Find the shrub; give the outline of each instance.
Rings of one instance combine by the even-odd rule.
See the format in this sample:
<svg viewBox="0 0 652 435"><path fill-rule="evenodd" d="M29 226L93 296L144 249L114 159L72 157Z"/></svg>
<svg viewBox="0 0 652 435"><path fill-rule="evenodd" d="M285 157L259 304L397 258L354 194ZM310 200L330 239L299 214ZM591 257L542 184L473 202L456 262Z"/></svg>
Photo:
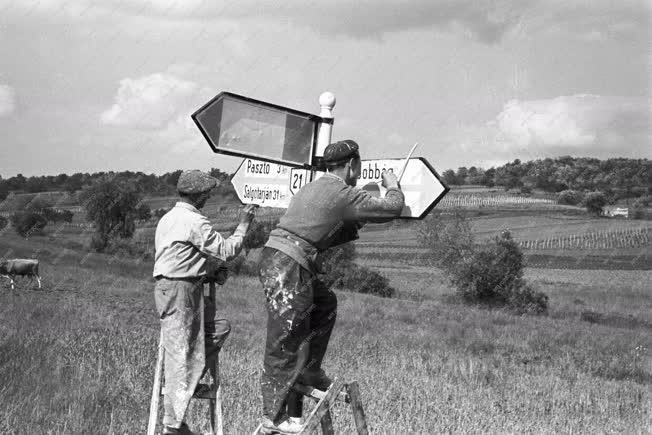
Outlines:
<svg viewBox="0 0 652 435"><path fill-rule="evenodd" d="M449 268L452 282L460 294L465 300L477 302L487 301L496 302L506 302L510 293L514 287L520 286L523 273L523 256L515 242L513 241L509 232L505 231L500 237L496 237L491 244L485 247L476 249L471 255Z"/></svg>
<svg viewBox="0 0 652 435"><path fill-rule="evenodd" d="M317 267L323 275L322 279L327 285L342 288L344 284L344 275L354 262L356 256L355 245L352 243L347 243L332 248L320 254L316 260Z"/></svg>
<svg viewBox="0 0 652 435"><path fill-rule="evenodd" d="M523 255L518 246L508 231L504 231L501 235L494 238L491 243L478 248L469 256L446 270L459 295L467 302L506 306L519 313L526 313L538 314L547 312L548 299L545 294L532 290L523 279Z"/></svg>
<svg viewBox="0 0 652 435"><path fill-rule="evenodd" d="M523 279L523 255L518 245L512 238L509 232L505 231L489 243L482 246L475 245L468 220L459 210L449 217L437 214L422 222L416 229L421 244L430 248L433 260L442 269L462 300L468 303L479 303L506 306L516 312L538 314L547 312L548 299L545 294L532 290Z"/></svg>
<svg viewBox="0 0 652 435"><path fill-rule="evenodd" d="M4 229L8 224L8 219L3 216L0 216L0 231Z"/></svg>
<svg viewBox="0 0 652 435"><path fill-rule="evenodd" d="M344 288L359 293L372 294L383 297L393 297L397 291L389 285L389 280L381 274L373 270L366 267L357 265L354 261L356 256L355 245L352 243L346 243L332 248L320 254L316 261L318 269L322 272L321 278L328 287Z"/></svg>
<svg viewBox="0 0 652 435"><path fill-rule="evenodd" d="M342 287L359 293L372 294L383 297L392 298L395 294L396 290L389 285L389 280L384 276L378 272L351 262L350 267L346 268L342 280Z"/></svg>
<svg viewBox="0 0 652 435"><path fill-rule="evenodd" d="M32 211L19 211L11 215L10 218L12 225L18 234L24 237L28 237L32 234L41 232L47 224L47 221L43 215Z"/></svg>
<svg viewBox="0 0 652 435"><path fill-rule="evenodd" d="M564 190L561 192L559 192L557 199L557 204L568 205L578 205L582 203L584 196L582 192L573 190Z"/></svg>
<svg viewBox="0 0 652 435"><path fill-rule="evenodd" d="M603 208L607 203L605 195L601 192L591 192L586 195L583 201L583 205L585 206L588 213L599 216L603 213Z"/></svg>
<svg viewBox="0 0 652 435"><path fill-rule="evenodd" d="M508 301L508 306L514 311L519 314L543 314L547 313L548 303L548 296L542 292L534 290L527 284L524 284L519 287L515 287L509 295Z"/></svg>

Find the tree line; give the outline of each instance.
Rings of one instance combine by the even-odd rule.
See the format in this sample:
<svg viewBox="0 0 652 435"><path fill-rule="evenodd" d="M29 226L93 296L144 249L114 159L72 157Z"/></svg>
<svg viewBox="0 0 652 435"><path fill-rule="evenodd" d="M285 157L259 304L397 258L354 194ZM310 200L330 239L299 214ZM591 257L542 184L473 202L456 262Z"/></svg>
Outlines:
<svg viewBox="0 0 652 435"><path fill-rule="evenodd" d="M473 166L469 167L460 167L456 170L449 169L443 172L442 177L448 185L461 185L466 184L502 187L506 190L519 189L524 193L530 193L534 188L545 192L556 193L568 190L584 192L599 191L613 201L624 198L637 198L651 195L652 177L651 162L647 159L614 158L603 160L592 158L583 158L565 156L556 158L547 158L522 162L518 159L500 166L487 169Z"/></svg>
<svg viewBox="0 0 652 435"><path fill-rule="evenodd" d="M52 191L64 191L72 194L89 187L101 180L110 179L118 183L132 185L137 193L143 195L157 196L172 195L176 193L176 186L181 170L177 170L159 175L140 172L124 171L117 172L75 173L71 175L63 173L58 175L36 176L26 177L21 174L5 179L0 175L0 200L4 200L11 192L20 193L32 193ZM232 193L233 189L230 183L231 175L216 168L212 168L209 173L223 183L218 189L224 194Z"/></svg>

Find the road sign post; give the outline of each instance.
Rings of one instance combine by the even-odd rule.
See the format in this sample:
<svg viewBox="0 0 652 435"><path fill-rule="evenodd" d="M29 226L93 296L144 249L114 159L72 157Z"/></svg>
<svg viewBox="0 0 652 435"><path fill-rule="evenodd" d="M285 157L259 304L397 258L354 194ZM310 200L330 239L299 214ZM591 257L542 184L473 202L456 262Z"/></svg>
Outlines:
<svg viewBox="0 0 652 435"><path fill-rule="evenodd" d="M287 208L291 198L301 187L319 177L322 166L323 152L330 142L334 120L332 111L336 102L335 96L329 92L321 93L319 100L321 110L319 116L226 92L222 92L195 112L192 118L215 153L246 157L231 180L242 203L271 207ZM406 197L406 205L400 217L405 218L423 218L448 191L431 165L424 158L412 159L362 160L362 176L357 185L379 196L384 195L384 189L379 183L384 170L403 174L401 185Z"/></svg>

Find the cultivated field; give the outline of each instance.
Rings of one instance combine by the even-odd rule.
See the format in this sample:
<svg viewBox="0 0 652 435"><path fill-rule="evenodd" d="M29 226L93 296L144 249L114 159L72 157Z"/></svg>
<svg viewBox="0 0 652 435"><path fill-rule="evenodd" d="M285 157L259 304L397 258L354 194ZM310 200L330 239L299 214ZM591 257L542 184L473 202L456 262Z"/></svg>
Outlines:
<svg viewBox="0 0 652 435"><path fill-rule="evenodd" d="M551 209L543 214L538 204L518 208L496 206L472 217L473 232L482 240L509 228L524 248L528 262L534 262L542 252L559 260L526 268L526 279L550 296L550 311L547 317L516 316L502 310L488 310L458 304L440 271L429 264L410 223L368 225L357 244L358 262L382 271L399 291L396 299L385 299L339 290L338 320L326 361L327 372L359 381L372 433L649 433L652 404L652 298L648 232L650 221L589 219L578 210ZM45 288L39 291L25 281L13 292L3 283L0 289L0 431L7 433L144 433L158 337L158 322L153 307L151 261L88 252L84 247L89 231L77 215L71 226L46 228L46 234L23 239L10 230L0 232L0 257L39 257ZM260 401L258 385L264 341L265 317L261 287L255 278L235 276L219 289L221 308L232 321L233 332L222 354L226 434L251 433L259 417ZM223 231L233 227L237 211L212 203L205 211ZM336 433L354 433L349 410L338 405L335 411ZM603 234L603 239L637 240L615 248L590 245L587 234ZM202 404L193 407L190 422L196 429L207 429L206 412ZM523 242L556 238L570 243L532 250ZM151 243L155 222L141 223L137 236L143 243ZM162 207L174 202L174 197L151 200ZM619 268L603 266L594 259L609 260ZM621 256L637 269L619 267ZM263 218L270 218L279 212L266 209Z"/></svg>

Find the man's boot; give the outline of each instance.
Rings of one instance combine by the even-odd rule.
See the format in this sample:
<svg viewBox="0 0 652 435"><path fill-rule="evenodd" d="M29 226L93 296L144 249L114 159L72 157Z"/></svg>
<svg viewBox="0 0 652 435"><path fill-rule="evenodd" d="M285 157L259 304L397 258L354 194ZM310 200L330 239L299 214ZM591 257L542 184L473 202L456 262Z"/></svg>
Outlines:
<svg viewBox="0 0 652 435"><path fill-rule="evenodd" d="M329 388L333 381L325 374L324 370L320 369L316 370L312 370L308 369L299 376L298 381L300 383L307 386L310 386L318 390L325 391Z"/></svg>

